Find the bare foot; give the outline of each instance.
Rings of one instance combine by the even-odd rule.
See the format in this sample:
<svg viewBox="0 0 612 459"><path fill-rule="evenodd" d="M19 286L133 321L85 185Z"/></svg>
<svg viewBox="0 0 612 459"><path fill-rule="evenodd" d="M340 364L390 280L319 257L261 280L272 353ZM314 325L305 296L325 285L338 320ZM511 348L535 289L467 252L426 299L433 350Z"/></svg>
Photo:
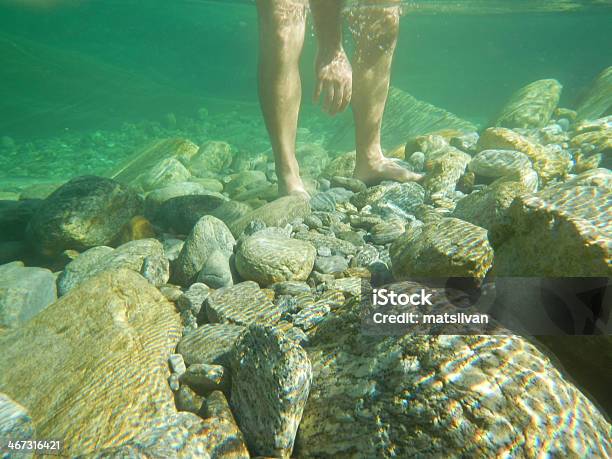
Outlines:
<svg viewBox="0 0 612 459"><path fill-rule="evenodd" d="M395 161L387 158L381 158L381 159L363 164L358 164L355 169L354 177L362 181L368 186L375 185L383 181L388 180L400 182L407 182L412 181L419 182L424 179L424 175L413 172L403 167Z"/></svg>
<svg viewBox="0 0 612 459"><path fill-rule="evenodd" d="M279 197L292 195L293 196L298 196L302 197L307 200L310 200L310 195L306 190L300 177L289 176L285 177L279 177L278 186L278 191Z"/></svg>

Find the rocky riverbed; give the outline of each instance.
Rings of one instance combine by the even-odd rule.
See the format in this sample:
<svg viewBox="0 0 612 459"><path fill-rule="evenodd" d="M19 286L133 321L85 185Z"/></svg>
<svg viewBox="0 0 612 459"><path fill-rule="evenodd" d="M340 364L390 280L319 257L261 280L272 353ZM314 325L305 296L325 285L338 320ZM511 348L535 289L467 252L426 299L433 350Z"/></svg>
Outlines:
<svg viewBox="0 0 612 459"><path fill-rule="evenodd" d="M360 300L363 286L401 285L406 278L467 278L477 285L489 277L610 277L612 272L612 134L610 69L606 70L576 108L559 107L561 84L554 80L538 80L517 92L488 127L479 129L447 112L424 104L415 111L410 95L392 92L393 136L404 139L385 153L425 176L423 183L384 183L370 187L352 177L356 153L332 149L319 142L301 142L297 153L311 199L279 197L270 154L247 152L220 138L151 138L102 172L36 185L14 181L4 187L0 212L0 437L61 439L70 457L541 457L608 457L612 454L608 365L612 342L608 336L593 337L581 353L564 338L547 338L545 344L516 335L435 335L367 336L361 333ZM2 148L17 151L19 147L4 138Z"/></svg>

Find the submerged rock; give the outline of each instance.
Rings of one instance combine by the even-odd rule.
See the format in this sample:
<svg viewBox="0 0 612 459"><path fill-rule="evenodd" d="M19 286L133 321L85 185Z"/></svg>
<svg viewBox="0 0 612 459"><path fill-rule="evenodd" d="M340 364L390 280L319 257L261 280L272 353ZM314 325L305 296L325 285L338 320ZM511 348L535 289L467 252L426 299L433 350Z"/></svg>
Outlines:
<svg viewBox="0 0 612 459"><path fill-rule="evenodd" d="M26 322L55 301L57 297L55 277L52 272L46 269L34 267L24 267L22 262L14 262L0 266L0 328L15 328Z"/></svg>
<svg viewBox="0 0 612 459"><path fill-rule="evenodd" d="M146 195L145 204L145 214L148 218L153 219L157 218L157 213L160 207L168 200L176 197L203 194L207 194L207 190L199 183L191 181L185 182L178 182L152 191Z"/></svg>
<svg viewBox="0 0 612 459"><path fill-rule="evenodd" d="M196 224L188 236L175 263L175 271L173 274L179 283L183 285L188 285L194 282L200 272L205 266L210 256L216 251L218 251L225 255L228 259L233 252L233 248L235 244L234 238L225 224L220 220L211 216L203 216Z"/></svg>
<svg viewBox="0 0 612 459"><path fill-rule="evenodd" d="M487 238L487 230L455 218L443 218L436 222L430 223L407 232L393 243L390 248L393 275L398 280L414 277L463 277L472 278L478 282L482 281L492 266L493 260L493 251Z"/></svg>
<svg viewBox="0 0 612 459"><path fill-rule="evenodd" d="M593 82L578 104L577 109L577 113L578 119L592 119L599 118L600 116L609 114L612 107L612 65L602 71Z"/></svg>
<svg viewBox="0 0 612 459"><path fill-rule="evenodd" d="M217 364L225 366L229 366L229 354L233 345L237 340L241 333L245 330L244 326L223 323L202 324L196 330L182 338L177 347L177 351L182 355L187 365L203 363L208 364Z"/></svg>
<svg viewBox="0 0 612 459"><path fill-rule="evenodd" d="M211 192L184 196L179 196L166 200L160 207L156 216L156 220L162 227L180 234L187 234L193 229L195 225L203 216L213 214L218 207L227 201L227 198L219 193Z"/></svg>
<svg viewBox="0 0 612 459"><path fill-rule="evenodd" d="M506 227L501 229L508 238L495 244L502 244L495 250L495 274L502 276L579 277L601 276L606 277L612 276L612 246L609 242L612 238L612 192L599 187L589 186L565 187L561 185L544 190L532 196L527 195L518 197L508 209L509 218Z"/></svg>
<svg viewBox="0 0 612 459"><path fill-rule="evenodd" d="M85 282L37 315L21 328L0 334L0 386L5 393L22 403L30 412L39 438L62 438L64 454L72 456L118 446L119 441L130 441L149 428L155 419L168 419L175 411L173 397L166 381L168 374L167 360L177 343L180 335L178 314L158 290L133 271L123 269L103 273ZM100 415L107 421L100 422Z"/></svg>
<svg viewBox="0 0 612 459"><path fill-rule="evenodd" d="M197 281L205 284L212 288L216 289L233 285L233 279L230 265L230 261L226 254L220 250L216 250L211 253L197 277Z"/></svg>
<svg viewBox="0 0 612 459"><path fill-rule="evenodd" d="M316 254L315 246L307 242L271 234L262 234L258 232L242 241L236 253L236 269L244 279L253 280L264 286L283 281L302 281L306 279L312 270Z"/></svg>
<svg viewBox="0 0 612 459"><path fill-rule="evenodd" d="M356 156L356 152L348 152L337 157L330 162L325 168L322 174L323 178L341 177L352 178L355 168Z"/></svg>
<svg viewBox="0 0 612 459"><path fill-rule="evenodd" d="M556 80L552 79L545 79L536 81L522 88L516 92L502 109L494 124L496 126L511 128L535 128L544 127L550 120L554 111L557 107L560 97L562 89L562 85Z"/></svg>
<svg viewBox="0 0 612 459"><path fill-rule="evenodd" d="M609 439L610 426L592 403L558 372L547 358L520 336L476 336L442 335L366 336L362 334L362 323L358 309L347 308L320 325L307 350L313 369L313 383L300 425L296 445L299 457L449 457L494 457L502 451L515 456L534 457L542 454L565 456L607 456L612 450ZM541 438L550 439L542 444Z"/></svg>
<svg viewBox="0 0 612 459"><path fill-rule="evenodd" d="M422 186L414 182L400 183L387 182L387 183L371 187L364 191L352 196L351 203L360 209L366 206L371 206L371 212L378 215L386 218L391 216L402 217L413 214L417 207L424 202L425 195L425 191Z"/></svg>
<svg viewBox="0 0 612 459"><path fill-rule="evenodd" d="M23 241L26 237L26 228L33 215L37 212L42 202L39 198L34 200L23 200L19 201L7 200L0 200L0 241Z"/></svg>
<svg viewBox="0 0 612 459"><path fill-rule="evenodd" d="M450 197L454 195L459 180L466 170L468 164L471 160L471 156L455 148L445 144L440 148L435 148L430 151L425 151L425 179L423 185L430 199L435 200L441 198Z"/></svg>
<svg viewBox="0 0 612 459"><path fill-rule="evenodd" d="M105 271L117 270L123 268L142 273L146 261L156 266L149 266L149 272L159 271L160 275L148 279L152 284L159 286L168 281L169 273L168 261L164 255L162 243L154 239L143 239L126 243L115 249L105 246L95 247L84 252L68 264L59 276L57 282L59 295L64 295L87 279Z"/></svg>
<svg viewBox="0 0 612 459"><path fill-rule="evenodd" d="M592 122L583 122L576 127L575 134L570 141L570 145L574 150L574 155L576 164L575 168L577 172L581 172L600 167L612 168L612 115Z"/></svg>
<svg viewBox="0 0 612 459"><path fill-rule="evenodd" d="M27 233L29 244L39 252L48 255L58 254L67 249L83 250L91 247L111 244L119 234L122 228L133 216L142 214L143 206L141 198L131 189L111 179L92 176L76 177L63 185L43 201L29 223Z"/></svg>
<svg viewBox="0 0 612 459"><path fill-rule="evenodd" d="M232 387L230 403L251 452L256 455L279 457L290 457L298 428L309 392L312 379L312 369L306 352L294 341L288 338L279 330L272 327L251 326L241 337L236 344L232 360Z"/></svg>
<svg viewBox="0 0 612 459"><path fill-rule="evenodd" d="M184 182L189 180L191 174L179 160L174 158L166 158L153 166L151 169L144 173L136 179L136 183L141 186L144 191L148 191L165 187L175 183Z"/></svg>
<svg viewBox="0 0 612 459"><path fill-rule="evenodd" d="M496 178L510 176L519 176L523 170L531 170L531 162L528 156L518 151L506 150L484 150L473 157L468 166L468 170L480 176Z"/></svg>
<svg viewBox="0 0 612 459"><path fill-rule="evenodd" d="M193 155L186 164L191 173L197 176L206 177L207 174L220 172L226 168L231 164L233 157L232 148L227 142L217 141L208 141L199 147L197 154Z"/></svg>
<svg viewBox="0 0 612 459"><path fill-rule="evenodd" d="M9 446L4 443L8 440L17 441L27 441L35 439L35 429L30 416L26 408L13 400L5 394L0 392L0 438L3 442L3 448ZM33 452L19 452L20 457L29 458L33 457ZM12 455L6 451L3 451L3 458L9 459Z"/></svg>

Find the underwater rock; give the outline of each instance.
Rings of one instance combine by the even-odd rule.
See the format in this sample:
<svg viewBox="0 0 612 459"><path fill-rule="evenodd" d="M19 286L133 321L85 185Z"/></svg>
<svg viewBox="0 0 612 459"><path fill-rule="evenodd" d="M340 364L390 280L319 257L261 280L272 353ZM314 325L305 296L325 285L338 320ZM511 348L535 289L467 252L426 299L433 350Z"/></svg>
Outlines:
<svg viewBox="0 0 612 459"><path fill-rule="evenodd" d="M411 232L407 232L393 243L390 248L393 276L399 280L411 277L461 277L472 278L478 282L482 281L492 266L493 260L493 251L487 238L487 230L456 218L441 218L439 222L427 224L416 228Z"/></svg>
<svg viewBox="0 0 612 459"><path fill-rule="evenodd" d="M206 215L210 215L222 204L228 201L226 197L219 193L213 192L200 193L202 194L179 196L167 200L162 204L157 213L156 222L166 229L172 230L180 234L188 234L202 217Z"/></svg>
<svg viewBox="0 0 612 459"><path fill-rule="evenodd" d="M324 147L319 144L314 143L302 144L298 143L296 151L296 157L299 163L300 173L303 177L318 177L329 161L329 157L327 152Z"/></svg>
<svg viewBox="0 0 612 459"><path fill-rule="evenodd" d="M381 223L380 223L372 227L370 231L370 236L371 240L374 244L381 245L389 244L399 237L404 233L404 225L402 221L398 220L393 220Z"/></svg>
<svg viewBox="0 0 612 459"><path fill-rule="evenodd" d="M429 198L434 201L437 199L451 197L454 195L458 181L465 172L468 164L471 160L471 156L455 148L445 144L442 147L424 151L425 155L425 178L423 185Z"/></svg>
<svg viewBox="0 0 612 459"><path fill-rule="evenodd" d="M147 194L145 200L145 216L150 219L154 220L157 216L158 210L164 203L170 199L181 196L198 195L202 194L205 195L209 192L199 183L191 181L186 182L180 182L169 185L162 188L156 189Z"/></svg>
<svg viewBox="0 0 612 459"><path fill-rule="evenodd" d="M14 441L26 441L35 439L35 430L30 416L26 408L13 400L4 393L0 393L0 438L3 442L3 447L8 446L4 443L7 439ZM19 457L28 459L33 457L33 453L20 452ZM2 458L10 459L11 454L4 450Z"/></svg>
<svg viewBox="0 0 612 459"><path fill-rule="evenodd" d="M233 279L229 259L225 253L219 250L215 250L210 254L197 278L197 282L201 282L212 288L216 289L233 285Z"/></svg>
<svg viewBox="0 0 612 459"><path fill-rule="evenodd" d="M496 126L510 128L538 128L543 127L548 123L557 107L560 97L562 89L562 85L556 80L552 79L545 79L536 81L522 88L512 95L510 99L502 109L496 120L493 124Z"/></svg>
<svg viewBox="0 0 612 459"><path fill-rule="evenodd" d="M156 286L162 285L169 280L168 263L164 255L162 243L154 239L143 239L126 243L115 249L104 246L95 247L84 252L66 266L57 278L58 293L61 297L89 278L102 272L120 269L129 269L135 272L141 273L146 260L154 263L163 275L157 278Z"/></svg>
<svg viewBox="0 0 612 459"><path fill-rule="evenodd" d="M276 282L289 281L302 281L306 279L312 270L316 254L316 248L310 243L291 238L258 232L242 241L237 250L235 261L237 270L244 279L255 281L264 287Z"/></svg>
<svg viewBox="0 0 612 459"><path fill-rule="evenodd" d="M602 71L593 82L588 90L579 102L576 109L578 120L589 119L595 119L601 116L610 114L612 106L612 65Z"/></svg>
<svg viewBox="0 0 612 459"><path fill-rule="evenodd" d="M118 440L129 441L147 429L154 419L170 417L175 411L173 397L166 380L169 374L167 360L180 337L179 318L173 307L155 287L133 271L123 269L100 274L88 280L38 314L22 327L0 334L0 386L6 394L22 403L30 412L39 438L62 438L64 455L90 454L98 450L117 446ZM101 415L107 422L100 422Z"/></svg>
<svg viewBox="0 0 612 459"><path fill-rule="evenodd" d="M448 457L450 451L453 457L494 457L504 450L513 456L534 457L542 454L565 456L607 456L611 450L609 438L610 426L592 403L558 372L544 355L520 336L419 335L411 333L400 336L365 336L363 332L359 306L344 308L320 325L307 350L313 369L313 382L300 425L295 449L304 457ZM537 440L542 438L551 440L543 443Z"/></svg>
<svg viewBox="0 0 612 459"><path fill-rule="evenodd" d="M348 262L345 257L337 255L333 255L331 256L320 256L316 257L314 265L314 269L319 272L325 274L329 274L340 273L348 268Z"/></svg>
<svg viewBox="0 0 612 459"><path fill-rule="evenodd" d="M223 323L214 323L210 324L202 324L196 330L189 334L183 336L177 347L177 351L182 355L187 365L203 363L208 364L217 364L225 366L229 366L229 354L233 345L245 328L244 326L235 325Z"/></svg>
<svg viewBox="0 0 612 459"><path fill-rule="evenodd" d="M330 183L332 187L339 187L344 188L353 192L358 193L366 190L366 184L358 179L346 177L337 176L333 176Z"/></svg>
<svg viewBox="0 0 612 459"><path fill-rule="evenodd" d="M108 174L109 177L125 184L129 184L135 181L138 176L152 168L154 165L168 158L172 158L184 161L187 160L198 151L198 146L188 140L176 138L177 139L166 139L155 141L136 152L125 161Z"/></svg>
<svg viewBox="0 0 612 459"><path fill-rule="evenodd" d="M533 168L538 174L544 185L555 178L564 178L569 172L571 168L571 157L552 148L545 147L509 129L503 128L488 128L481 135L477 147L478 151L494 149L503 149L519 151L527 155L533 164Z"/></svg>
<svg viewBox="0 0 612 459"><path fill-rule="evenodd" d="M510 176L519 176L523 170L531 169L531 162L528 156L518 151L506 150L483 150L473 157L468 166L468 170L478 175L485 177L491 177L496 178Z"/></svg>
<svg viewBox="0 0 612 459"><path fill-rule="evenodd" d="M235 237L239 237L249 223L254 220L261 220L268 226L283 227L292 221L296 218L302 218L309 214L311 210L308 201L300 196L287 196L275 200L256 209L229 224L230 230Z"/></svg>
<svg viewBox="0 0 612 459"><path fill-rule="evenodd" d="M198 220L186 239L182 249L175 263L175 269L173 275L181 285L189 285L195 281L199 273L204 267L211 254L217 250L226 255L228 259L233 252L233 248L235 244L235 240L228 228L222 221L212 216L204 216Z"/></svg>
<svg viewBox="0 0 612 459"><path fill-rule="evenodd" d="M225 419L215 418L203 419L197 415L189 412L179 412L172 415L155 420L147 430L142 432L135 438L117 447L107 448L78 457L74 459L113 459L142 457L153 458L193 458L197 457L227 459L248 459L249 455L241 434L232 423Z"/></svg>
<svg viewBox="0 0 612 459"><path fill-rule="evenodd" d="M224 390L228 384L228 377L226 369L222 365L200 364L192 364L187 369L180 377L180 382L187 385L193 389L198 393L205 394L217 390Z"/></svg>
<svg viewBox="0 0 612 459"><path fill-rule="evenodd" d="M25 200L21 201L5 200L0 200L0 241L20 241L26 239L26 228L33 215L38 211L42 201L38 200Z"/></svg>
<svg viewBox="0 0 612 459"><path fill-rule="evenodd" d="M156 234L155 230L151 222L141 215L137 215L131 219L128 223L124 225L115 243L119 245L135 240L151 238L155 238Z"/></svg>
<svg viewBox="0 0 612 459"><path fill-rule="evenodd" d="M7 264L0 265L0 328L15 328L25 323L31 318L51 304L57 299L57 293L55 276L48 269L33 267L25 267L20 261Z"/></svg>
<svg viewBox="0 0 612 459"><path fill-rule="evenodd" d="M195 393L189 386L183 385L175 392L175 403L178 411L184 411L191 412L198 415L200 411L204 402L204 398Z"/></svg>
<svg viewBox="0 0 612 459"><path fill-rule="evenodd" d="M506 241L496 241L495 264L495 273L500 276L573 277L612 276L612 246L610 242L612 235L612 192L599 187L587 186L566 187L562 185L549 188L532 195L523 195L514 200L508 211L509 218L506 225L499 230L508 235Z"/></svg>
<svg viewBox="0 0 612 459"><path fill-rule="evenodd" d="M256 183L267 182L267 178L264 172L256 170L243 170L232 176L230 181L225 185L224 190L228 195L232 196L236 194L247 190L252 183Z"/></svg>
<svg viewBox="0 0 612 459"><path fill-rule="evenodd" d="M206 285L202 283L196 282L189 287L184 293L180 295L176 301L177 308L181 313L189 311L195 316L199 314L204 302L210 294L210 288Z"/></svg>
<svg viewBox="0 0 612 459"><path fill-rule="evenodd" d="M211 293L205 303L205 310L207 319L211 323L223 323L246 326L254 323L265 324L274 324L280 320L280 309L268 298L263 290L253 281L245 281L232 286L219 289Z"/></svg>
<svg viewBox="0 0 612 459"><path fill-rule="evenodd" d="M191 180L193 182L203 186L206 191L209 191L221 193L224 187L221 181L214 178L210 178L192 177Z"/></svg>
<svg viewBox="0 0 612 459"><path fill-rule="evenodd" d="M19 196L20 201L28 200L32 200L45 199L58 188L62 185L61 181L60 183L37 183L29 186L25 188L21 189Z"/></svg>
<svg viewBox="0 0 612 459"><path fill-rule="evenodd" d="M352 151L341 155L332 160L325 168L322 174L323 178L341 177L352 178L354 173L356 157L356 152Z"/></svg>
<svg viewBox="0 0 612 459"><path fill-rule="evenodd" d="M122 228L134 215L141 215L143 210L142 199L131 189L111 179L92 176L76 177L60 187L46 199L42 203L30 221L27 230L27 239L33 248L44 255L58 254L67 249L83 250L94 246L109 245L115 240Z"/></svg>
<svg viewBox="0 0 612 459"><path fill-rule="evenodd" d="M451 216L491 231L495 226L503 224L505 219L509 218L507 212L514 199L526 191L524 186L518 182L510 181L505 181L501 182L497 182L481 190L475 191L459 200ZM489 236L494 244L492 233L490 231Z"/></svg>
<svg viewBox="0 0 612 459"><path fill-rule="evenodd" d="M246 215L253 210L249 205L244 203L235 201L226 201L214 210L209 214L219 219L229 226L235 221Z"/></svg>
<svg viewBox="0 0 612 459"><path fill-rule="evenodd" d="M333 212L336 207L336 199L334 195L328 191L324 192L320 192L313 195L310 201L310 205L312 210L316 211L325 212Z"/></svg>
<svg viewBox="0 0 612 459"><path fill-rule="evenodd" d="M600 187L608 191L612 191L612 170L601 168L591 169L580 174L556 186L567 187L573 187L582 185L585 186L593 186Z"/></svg>
<svg viewBox="0 0 612 459"><path fill-rule="evenodd" d="M278 197L278 186L267 181L253 183L253 187L246 190L233 195L233 199L237 201L251 201L255 199L265 201L272 201Z"/></svg>
<svg viewBox="0 0 612 459"><path fill-rule="evenodd" d="M232 357L232 386L230 402L238 424L245 437L249 450L256 455L279 457L290 457L312 380L312 371L309 359L303 348L288 338L278 329L256 325L248 328L236 344Z"/></svg>
<svg viewBox="0 0 612 459"><path fill-rule="evenodd" d="M139 184L145 192L165 187L175 183L178 183L188 181L191 176L191 174L180 161L174 158L166 158L153 166L151 169L144 173L135 180L134 185Z"/></svg>
<svg viewBox="0 0 612 459"><path fill-rule="evenodd" d="M599 167L612 167L612 115L592 122L583 122L576 127L575 134L571 139L570 145L574 150L574 154L576 163L575 168L577 172L581 172Z"/></svg>
<svg viewBox="0 0 612 459"><path fill-rule="evenodd" d="M355 200L362 204L371 206L370 212L379 216L386 220L389 219L409 219L419 205L424 202L426 191L420 184L413 182L405 183L387 183L372 187L366 191L364 196Z"/></svg>
<svg viewBox="0 0 612 459"><path fill-rule="evenodd" d="M230 165L233 158L233 154L231 146L227 142L219 141L208 141L200 146L198 152L193 156L189 160L186 164L191 173L196 176L205 177L211 173L219 173Z"/></svg>
<svg viewBox="0 0 612 459"><path fill-rule="evenodd" d="M325 235L311 231L307 232L295 233L295 239L310 242L317 249L324 247L328 248L335 254L339 254L345 256L354 255L358 249L352 244L353 243L330 236Z"/></svg>

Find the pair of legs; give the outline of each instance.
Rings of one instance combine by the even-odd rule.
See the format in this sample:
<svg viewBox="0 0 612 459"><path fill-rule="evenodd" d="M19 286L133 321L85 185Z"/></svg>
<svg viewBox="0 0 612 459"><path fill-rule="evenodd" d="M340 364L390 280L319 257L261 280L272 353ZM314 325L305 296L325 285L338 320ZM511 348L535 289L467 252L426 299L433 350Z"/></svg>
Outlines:
<svg viewBox="0 0 612 459"><path fill-rule="evenodd" d="M389 86L391 65L399 28L399 6L389 6L389 0L384 1L385 5L375 6L376 1L368 0L368 6L352 8L347 16L355 44L352 72L342 48L342 0L310 0L318 42L318 53L316 65L317 91L322 93L326 110L332 114L343 110L351 100L355 125L357 158L355 177L371 184L386 180L408 181L421 179L420 175L410 172L383 156L380 142L381 124ZM295 154L295 147L298 117L301 100L301 81L299 71L299 61L304 41L306 22L306 0L258 0L260 46L259 77L259 92L261 107L274 151L280 194L305 193Z"/></svg>

